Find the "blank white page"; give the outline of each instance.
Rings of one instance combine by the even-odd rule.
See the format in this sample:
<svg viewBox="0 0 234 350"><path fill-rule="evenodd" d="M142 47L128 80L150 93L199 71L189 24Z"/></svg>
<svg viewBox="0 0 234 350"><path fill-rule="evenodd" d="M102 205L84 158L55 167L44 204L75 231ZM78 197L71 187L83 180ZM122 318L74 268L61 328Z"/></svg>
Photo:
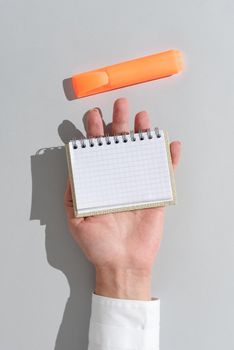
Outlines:
<svg viewBox="0 0 234 350"><path fill-rule="evenodd" d="M122 136L118 136L119 143L115 143L114 137L109 137L111 144L107 144L105 137L99 138L103 145L98 145L98 139L93 139L94 146L92 147L87 139L84 140L86 147L82 149L80 140L75 141L77 148L73 148L75 142L70 142L68 145L70 156L70 174L72 178L73 192L73 201L75 201L76 216L87 216L112 211L117 211L169 204L174 201L174 193L172 183L170 168L170 159L164 132L160 130L161 137L157 138L155 132L151 132L152 138L148 138L147 133L142 133L144 140L140 140L139 134L135 134L135 141L131 140L130 135L126 135L127 142L124 141Z"/></svg>

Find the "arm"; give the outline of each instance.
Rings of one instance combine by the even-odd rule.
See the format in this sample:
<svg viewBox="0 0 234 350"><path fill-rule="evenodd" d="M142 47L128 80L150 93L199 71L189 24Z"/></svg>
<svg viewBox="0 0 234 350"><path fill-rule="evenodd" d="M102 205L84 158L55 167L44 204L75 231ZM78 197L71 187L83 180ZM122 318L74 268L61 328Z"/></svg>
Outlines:
<svg viewBox="0 0 234 350"><path fill-rule="evenodd" d="M107 269L100 271L96 269L96 283L95 294L92 295L92 308L89 333L89 346L88 350L106 350L119 349L123 350L136 349L146 350L159 349L159 318L160 304L158 299L150 297L150 290L151 276L140 271L136 273L130 270L112 269Z"/></svg>
<svg viewBox="0 0 234 350"><path fill-rule="evenodd" d="M89 340L89 350L112 350L139 349L143 350L158 349L159 337L159 300L151 298L151 280L153 263L159 249L162 234L165 208L161 207L108 214L75 219L74 215L70 185L68 180L67 189L65 195L65 204L69 228L74 238L84 252L88 260L94 264L96 272L96 281L95 290L92 296L92 312L90 321ZM113 121L111 127L111 134L119 134L129 131L129 119L128 104L126 99L122 98L115 102L113 110ZM86 135L96 137L104 134L104 123L98 110L94 109L89 112L86 118ZM143 111L135 115L135 131L144 130L150 128L150 122L147 112ZM180 142L176 141L170 145L173 167L177 166L180 154Z"/></svg>

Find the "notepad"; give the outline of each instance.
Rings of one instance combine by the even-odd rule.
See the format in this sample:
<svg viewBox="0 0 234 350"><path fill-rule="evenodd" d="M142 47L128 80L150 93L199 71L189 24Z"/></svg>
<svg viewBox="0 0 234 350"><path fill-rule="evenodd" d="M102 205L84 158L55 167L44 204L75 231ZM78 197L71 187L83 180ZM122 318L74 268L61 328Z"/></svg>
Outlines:
<svg viewBox="0 0 234 350"><path fill-rule="evenodd" d="M172 166L167 133L156 128L153 130L148 130L143 132L101 137L77 140L73 140L66 144L66 151L70 181L72 190L74 213L75 217L83 217L114 212L140 209L166 205L175 203L176 197L175 184Z"/></svg>

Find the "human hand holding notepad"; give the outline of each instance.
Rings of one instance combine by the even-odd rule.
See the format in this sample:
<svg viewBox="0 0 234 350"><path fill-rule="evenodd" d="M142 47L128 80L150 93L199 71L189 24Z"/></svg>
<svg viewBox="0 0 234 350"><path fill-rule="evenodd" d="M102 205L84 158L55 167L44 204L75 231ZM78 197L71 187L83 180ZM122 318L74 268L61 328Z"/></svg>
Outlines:
<svg viewBox="0 0 234 350"><path fill-rule="evenodd" d="M150 279L153 260L159 248L163 225L164 207L156 205L174 201L172 177L170 166L170 160L174 169L178 165L180 153L180 142L172 142L170 146L171 160L168 156L166 136L163 132L159 131L161 137L157 138L157 132L151 132L153 137L149 138L149 132L143 133L144 140L140 140L142 133L134 134L138 140L124 142L124 137L131 137L125 134L119 140L118 144L113 143L116 138L111 138L112 144L103 145L104 139L98 137L104 134L103 123L98 110L91 110L87 117L87 134L94 138L87 141L87 147L82 148L82 141L79 145L73 144L76 149L68 151L73 170L72 189L69 181L65 196L65 202L70 230L88 258L97 269L95 293L108 296L149 300L150 296ZM120 99L115 102L113 113L112 134L120 135L129 131L128 108L126 99ZM135 118L135 131L150 129L150 122L146 112L139 112ZM120 290L113 287L112 279L116 279L116 273L122 281ZM74 210L76 214L87 215L94 212L111 212L107 214L82 217L75 217ZM141 169L144 181L141 183L137 182ZM147 157L135 161L142 151ZM134 291L129 287L131 278L134 282ZM113 154L119 156L117 168ZM90 166L85 169L85 156ZM128 276L127 281L128 286L124 283L127 272ZM99 184L102 189L102 195L100 199ZM120 177L118 182L116 176L117 169ZM147 192L147 196L141 197L144 193L141 188ZM157 159L156 164L153 157L154 151ZM156 174L157 182L150 174ZM135 169L129 169L128 165L135 166ZM83 206L79 208L79 198ZM106 273L110 278L102 278ZM88 177L90 179L90 187L87 182ZM103 173L98 173L102 167ZM128 182L127 189L124 180ZM115 166L115 173L111 172ZM75 180L80 177L81 182ZM94 147L90 146L94 141ZM133 190L135 181L135 193ZM95 203L92 203L92 195ZM97 149L98 153L92 152ZM136 192L139 196L134 197ZM85 155L83 160L81 154ZM95 186L91 183L93 179ZM143 209L133 209L138 207Z"/></svg>

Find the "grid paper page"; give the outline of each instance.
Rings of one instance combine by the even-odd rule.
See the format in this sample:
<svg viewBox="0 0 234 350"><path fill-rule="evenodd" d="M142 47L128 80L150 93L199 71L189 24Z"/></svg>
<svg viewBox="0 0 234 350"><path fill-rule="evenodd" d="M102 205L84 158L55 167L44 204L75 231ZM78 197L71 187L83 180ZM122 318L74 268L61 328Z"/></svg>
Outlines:
<svg viewBox="0 0 234 350"><path fill-rule="evenodd" d="M173 200L173 194L170 176L164 133L160 130L161 137L157 138L154 132L152 132L153 139L148 138L147 133L143 133L144 140L140 140L139 134L135 134L136 141L132 142L128 134L127 137L128 141L124 142L122 137L118 135L119 143L114 143L114 138L110 137L111 144L107 146L105 138L100 138L103 144L99 147L97 139L93 139L94 146L90 147L88 140L85 140L86 147L82 149L80 141L76 141L78 148L74 149L71 141L69 145L72 170L73 174L74 188L77 204L78 214L83 214L95 211L102 211L107 209L124 208L135 205L141 205L149 203L170 201Z"/></svg>

